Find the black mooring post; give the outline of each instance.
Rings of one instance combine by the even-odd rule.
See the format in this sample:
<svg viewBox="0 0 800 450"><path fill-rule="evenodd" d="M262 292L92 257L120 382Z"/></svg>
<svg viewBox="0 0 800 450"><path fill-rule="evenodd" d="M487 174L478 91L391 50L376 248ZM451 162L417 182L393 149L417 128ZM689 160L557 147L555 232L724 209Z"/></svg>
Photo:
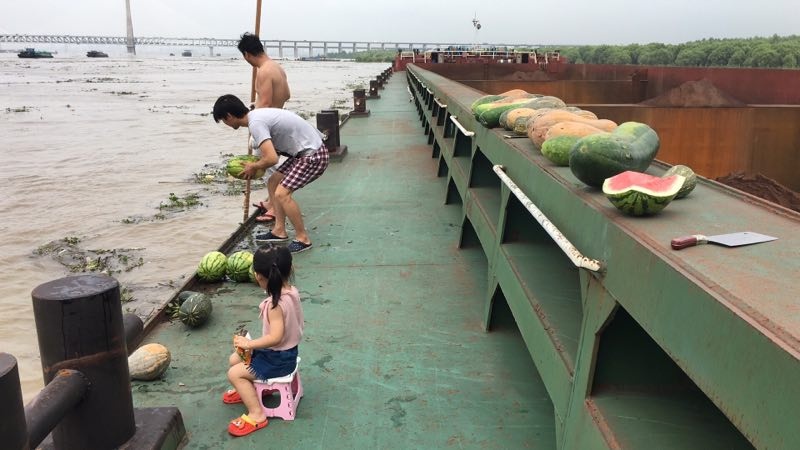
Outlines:
<svg viewBox="0 0 800 450"><path fill-rule="evenodd" d="M378 92L378 81L377 79L375 80L370 80L369 83L369 98L371 99L375 99L380 98L380 96Z"/></svg>
<svg viewBox="0 0 800 450"><path fill-rule="evenodd" d="M331 110L322 110L316 115L317 125L317 129L325 135L325 144L328 149L331 160L341 160L347 152L347 145L340 145L340 133L339 112L336 108Z"/></svg>
<svg viewBox="0 0 800 450"><path fill-rule="evenodd" d="M366 108L366 93L365 89L361 88L353 90L353 95L354 109L350 113L350 117L364 116L368 116L370 112Z"/></svg>
<svg viewBox="0 0 800 450"><path fill-rule="evenodd" d="M29 448L24 407L17 363L16 359L12 355L5 353L0 353L0 447L4 448L28 450Z"/></svg>
<svg viewBox="0 0 800 450"><path fill-rule="evenodd" d="M32 292L33 307L45 384L49 384L63 368L80 371L91 384L91 389L79 404L68 413L52 433L55 449L110 449L118 447L130 439L136 432L127 360L126 343L118 282L111 277L97 273L63 278L39 285Z"/></svg>

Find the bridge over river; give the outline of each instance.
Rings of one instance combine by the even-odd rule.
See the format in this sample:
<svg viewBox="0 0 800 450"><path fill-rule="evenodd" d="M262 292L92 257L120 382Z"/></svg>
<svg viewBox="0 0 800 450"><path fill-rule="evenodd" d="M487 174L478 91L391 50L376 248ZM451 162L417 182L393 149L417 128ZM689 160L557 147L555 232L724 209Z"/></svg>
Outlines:
<svg viewBox="0 0 800 450"><path fill-rule="evenodd" d="M304 40L262 40L264 46L268 53L275 55L269 49L277 49L277 57L289 57L288 52L295 58L307 52L309 56L320 55L327 55L331 53L354 52L376 50L406 50L417 49L422 52L429 49L453 47L469 48L475 45L467 43L441 42L436 43L408 41L401 42L395 41L380 42L370 41L336 41ZM0 43L49 44L121 45L131 47L129 38L121 36L40 35L7 34L0 34ZM164 46L189 48L208 47L212 56L216 47L236 47L239 39L146 37L134 37L132 46ZM519 48L536 48L540 45L528 44L483 44L481 46Z"/></svg>

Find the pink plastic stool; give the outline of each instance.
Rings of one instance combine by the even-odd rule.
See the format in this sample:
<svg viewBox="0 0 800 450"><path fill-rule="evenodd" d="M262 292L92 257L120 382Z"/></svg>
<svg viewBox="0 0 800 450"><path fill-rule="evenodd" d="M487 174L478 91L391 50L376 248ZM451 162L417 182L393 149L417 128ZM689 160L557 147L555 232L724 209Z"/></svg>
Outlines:
<svg viewBox="0 0 800 450"><path fill-rule="evenodd" d="M279 417L285 420L294 420L298 404L303 395L303 389L300 377L299 370L300 357L297 357L297 367L291 374L281 377L264 380L255 380L254 383L258 398L267 417ZM264 405L262 394L265 391L277 391L280 395L280 404L274 408L269 408Z"/></svg>

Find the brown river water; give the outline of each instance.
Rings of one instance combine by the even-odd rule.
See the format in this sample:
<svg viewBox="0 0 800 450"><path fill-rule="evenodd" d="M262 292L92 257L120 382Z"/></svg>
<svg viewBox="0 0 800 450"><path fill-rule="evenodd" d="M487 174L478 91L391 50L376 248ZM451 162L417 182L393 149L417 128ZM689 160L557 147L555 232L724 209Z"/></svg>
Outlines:
<svg viewBox="0 0 800 450"><path fill-rule="evenodd" d="M186 281L205 252L216 249L236 228L243 219L243 195L224 182L201 183L196 180L210 178L227 155L247 153L247 130L234 131L213 121L209 113L218 95L231 93L249 101L251 69L241 58L223 57L209 58L87 58L82 55L34 60L18 59L14 53L0 54L0 157L3 165L0 177L0 231L2 235L0 267L0 351L16 356L26 404L42 387L42 371L32 310L31 291L40 284L87 268L108 269L125 290L123 309L146 319ZM293 95L285 107L299 113L315 124L314 112L334 106L344 113L352 107L352 89L365 86L390 64L378 63L282 61ZM267 195L262 183L254 183L253 200Z"/></svg>

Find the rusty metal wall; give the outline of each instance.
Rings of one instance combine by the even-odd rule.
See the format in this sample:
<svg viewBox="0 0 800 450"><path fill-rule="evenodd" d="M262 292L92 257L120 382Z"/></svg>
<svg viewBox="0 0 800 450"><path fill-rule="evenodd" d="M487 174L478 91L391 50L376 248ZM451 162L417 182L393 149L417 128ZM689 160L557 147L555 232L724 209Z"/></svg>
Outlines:
<svg viewBox="0 0 800 450"><path fill-rule="evenodd" d="M655 97L688 81L709 80L718 88L745 103L750 104L791 105L800 103L800 71L784 69L727 68L702 68L622 65L570 64L560 65L557 71L544 71L534 64L429 64L417 64L427 70L477 88L473 82L482 81L530 81L559 80L630 81L635 74L646 75L646 98ZM624 97L607 103L625 103Z"/></svg>
<svg viewBox="0 0 800 450"><path fill-rule="evenodd" d="M690 166L698 173L709 178L716 178L736 171L757 172L769 177L794 190L800 190L800 133L800 106L759 106L728 108L650 107L634 105L577 104L582 108L592 111L599 117L609 119L619 123L630 121L646 123L656 130L661 140L658 159L673 164L684 164Z"/></svg>
<svg viewBox="0 0 800 450"><path fill-rule="evenodd" d="M746 104L768 104L775 105L800 104L800 71L783 69L729 68L703 68L646 66L569 64L564 66L564 72L558 75L566 79L629 79L634 72L646 70L648 82L647 97L652 98L687 81L709 80L718 88Z"/></svg>

